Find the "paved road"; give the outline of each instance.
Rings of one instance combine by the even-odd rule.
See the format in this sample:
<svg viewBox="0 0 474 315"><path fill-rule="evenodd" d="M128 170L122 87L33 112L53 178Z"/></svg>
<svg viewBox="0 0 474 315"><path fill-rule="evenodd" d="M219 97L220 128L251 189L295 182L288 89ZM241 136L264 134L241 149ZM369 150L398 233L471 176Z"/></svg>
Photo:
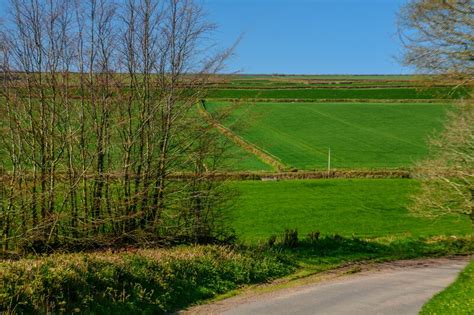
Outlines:
<svg viewBox="0 0 474 315"><path fill-rule="evenodd" d="M221 305L217 309L208 308L206 312L217 314L269 314L273 315L284 314L347 314L354 315L361 314L365 315L372 314L417 314L424 303L455 280L456 276L467 265L467 259L444 259L418 265L398 266L390 268L384 268L378 271L368 271L353 275L341 277L330 281L307 285L289 290L283 290L264 295L253 297L240 301Z"/></svg>

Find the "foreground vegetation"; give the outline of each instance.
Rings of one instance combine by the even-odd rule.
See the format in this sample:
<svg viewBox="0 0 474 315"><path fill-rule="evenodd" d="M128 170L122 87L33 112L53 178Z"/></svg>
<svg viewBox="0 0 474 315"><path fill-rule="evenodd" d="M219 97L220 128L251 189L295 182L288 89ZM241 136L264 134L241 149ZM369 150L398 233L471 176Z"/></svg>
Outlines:
<svg viewBox="0 0 474 315"><path fill-rule="evenodd" d="M300 277L337 267L347 263L366 260L377 261L457 254L466 254L474 252L474 238L434 238L430 239L394 238L367 240L351 237L334 236L299 238L290 231L266 245L247 247L193 246L154 250L131 250L118 253L111 252L60 254L27 258L15 261L0 261L0 312L33 313L125 313L141 313L150 314L170 312L249 284L263 282L294 273L292 277Z"/></svg>
<svg viewBox="0 0 474 315"><path fill-rule="evenodd" d="M472 261L458 277L456 281L443 291L435 296L426 304L424 306L421 312L422 315L447 314L451 314L466 315L474 313L474 261Z"/></svg>
<svg viewBox="0 0 474 315"><path fill-rule="evenodd" d="M254 181L236 182L230 184L240 193L229 217L239 238L244 241L254 243L265 240L273 234L281 233L286 229L298 229L301 235L317 230L326 235L335 233L348 237L355 235L362 237L387 237L391 236L422 237L441 235L464 235L473 233L473 227L467 216L445 216L435 219L413 216L407 208L410 203L410 196L420 187L416 180L402 179L332 179L328 180L297 180L258 182Z"/></svg>
<svg viewBox="0 0 474 315"><path fill-rule="evenodd" d="M19 313L74 313L78 312L107 313L116 312L123 313L164 313L203 299L234 289L241 285L260 282L284 275L294 269L290 263L285 263L276 256L243 250L237 251L226 247L210 246L177 248L169 250L146 250L118 253L105 252L86 254L59 254L16 261L0 262L0 311L13 311Z"/></svg>

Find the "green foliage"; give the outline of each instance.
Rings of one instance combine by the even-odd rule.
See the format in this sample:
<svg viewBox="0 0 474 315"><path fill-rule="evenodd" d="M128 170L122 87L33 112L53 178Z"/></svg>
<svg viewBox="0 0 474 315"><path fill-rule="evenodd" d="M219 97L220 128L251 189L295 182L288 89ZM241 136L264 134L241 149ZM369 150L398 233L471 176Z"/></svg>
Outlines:
<svg viewBox="0 0 474 315"><path fill-rule="evenodd" d="M286 229L283 234L282 243L282 245L289 248L293 248L297 247L298 243L298 231L295 229Z"/></svg>
<svg viewBox="0 0 474 315"><path fill-rule="evenodd" d="M456 281L443 291L432 298L429 302L424 305L420 314L423 315L436 315L447 314L468 315L474 313L474 261L472 261L458 277Z"/></svg>
<svg viewBox="0 0 474 315"><path fill-rule="evenodd" d="M245 124L245 128L234 131L245 139L280 159L287 166L305 170L318 169L326 169L328 161L328 149L331 148L331 167L336 169L347 168L398 168L411 166L417 161L426 157L428 153L427 138L442 129L448 106L440 104L419 104L333 103L258 103L241 105L224 124L231 127L235 121ZM218 112L226 109L229 103L208 103L208 109L212 112Z"/></svg>
<svg viewBox="0 0 474 315"><path fill-rule="evenodd" d="M262 251L256 250L251 252L216 246L204 246L202 247L186 247L169 250L144 250L133 253L60 254L39 258L0 262L0 311L14 311L20 313L72 313L76 312L109 313L142 313L151 314L168 312L195 302L236 288L241 285L261 282L287 274L295 268L292 264L284 261L276 255L269 255Z"/></svg>
<svg viewBox="0 0 474 315"><path fill-rule="evenodd" d="M277 235L273 234L271 235L270 236L267 241L267 245L270 247L273 247L276 243L277 239Z"/></svg>
<svg viewBox="0 0 474 315"><path fill-rule="evenodd" d="M228 218L240 240L251 243L267 240L270 235L282 233L285 229L297 228L302 236L319 229L323 236L337 233L347 238L355 235L360 237L409 236L466 235L474 232L473 227L468 218L455 215L442 217L435 219L414 216L407 208L410 200L409 196L419 188L418 181L407 179L332 179L328 180L297 180L261 182L253 181L233 182L229 184L240 193Z"/></svg>
<svg viewBox="0 0 474 315"><path fill-rule="evenodd" d="M319 240L320 236L320 232L318 231L312 231L308 233L307 238L310 242L315 242Z"/></svg>

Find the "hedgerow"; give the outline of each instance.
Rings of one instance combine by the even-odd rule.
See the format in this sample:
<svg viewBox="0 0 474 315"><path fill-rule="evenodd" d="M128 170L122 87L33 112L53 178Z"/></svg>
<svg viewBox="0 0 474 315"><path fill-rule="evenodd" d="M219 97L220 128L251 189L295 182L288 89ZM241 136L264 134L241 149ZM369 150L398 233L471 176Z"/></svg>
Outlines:
<svg viewBox="0 0 474 315"><path fill-rule="evenodd" d="M112 312L125 313L163 313L172 311L189 304L236 288L241 285L262 282L291 273L293 266L274 255L266 255L262 252L237 250L222 246L196 246L162 250L141 250L133 252L113 253L109 252L64 254L55 254L39 258L0 262L0 312L29 313L108 313Z"/></svg>

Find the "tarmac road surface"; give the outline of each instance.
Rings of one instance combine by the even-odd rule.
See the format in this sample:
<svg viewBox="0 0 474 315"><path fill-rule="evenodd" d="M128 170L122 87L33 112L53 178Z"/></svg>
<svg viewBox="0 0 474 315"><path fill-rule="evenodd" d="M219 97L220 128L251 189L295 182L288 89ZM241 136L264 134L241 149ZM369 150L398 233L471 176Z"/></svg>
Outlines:
<svg viewBox="0 0 474 315"><path fill-rule="evenodd" d="M213 304L192 309L184 313L203 314L269 314L273 315L284 314L348 314L352 315L385 314L418 314L421 308L432 296L441 291L456 279L457 275L468 263L468 258L448 259L444 258L424 261L425 262L402 264L382 267L378 270L368 270L356 274L288 289L283 289L268 293L242 298L236 297Z"/></svg>

